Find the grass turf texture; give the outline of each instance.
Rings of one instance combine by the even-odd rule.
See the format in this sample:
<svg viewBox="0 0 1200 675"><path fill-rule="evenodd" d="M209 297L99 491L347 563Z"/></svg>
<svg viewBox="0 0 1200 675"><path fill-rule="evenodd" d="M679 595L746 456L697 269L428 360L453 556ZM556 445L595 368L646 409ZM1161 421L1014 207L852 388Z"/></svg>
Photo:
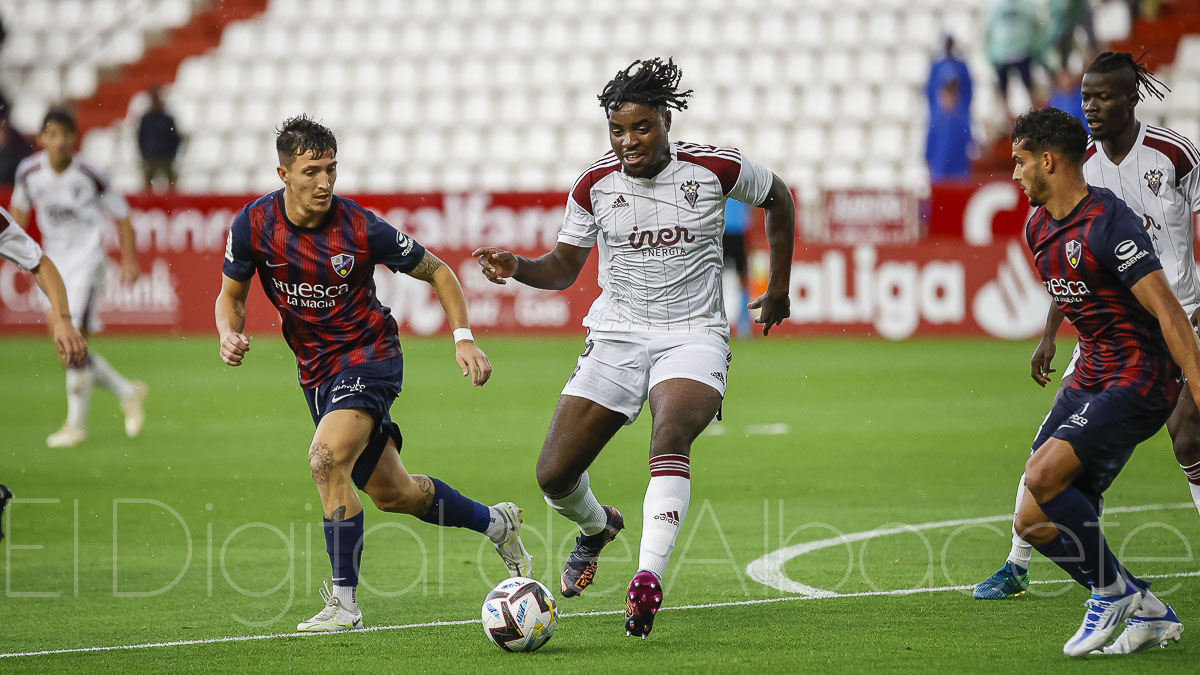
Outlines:
<svg viewBox="0 0 1200 675"><path fill-rule="evenodd" d="M62 374L45 339L0 340L0 478L22 499L61 499L61 503L14 503L6 512L2 653L284 633L321 607L316 588L329 571L306 454L312 431L290 354L279 340L257 339L242 369L220 364L214 339L102 339L92 343L118 370L149 383L147 431L135 441L124 437L115 400L105 391L94 393L88 443L70 450L47 450L43 439L61 423L65 405ZM666 580L666 607L789 597L745 576L747 563L782 546L891 525L1009 513L1028 445L1052 398L1027 378L1029 344L976 341L759 340L736 343L722 433L705 433L694 446L692 502ZM566 616L549 644L535 655L505 654L490 644L476 624L229 643L0 659L0 671L149 669L310 671L337 662L364 671L460 671L513 666L568 672L702 669L706 671L1018 670L1043 662L1068 670L1189 670L1192 640L1141 655L1071 662L1060 651L1082 617L1083 590L1061 584L1035 587L1042 596L986 603L956 591L885 597L804 599L755 605L664 611L648 641L625 638L620 615ZM402 458L410 471L435 475L483 503L512 499L524 507L537 576L553 589L575 531L543 504L532 471L556 397L582 341L483 339L496 375L484 389L473 389L459 376L448 339L406 339L406 387L392 410L406 437ZM369 626L477 619L482 597L503 575L502 563L478 535L381 513L366 506L368 535L360 600ZM783 569L797 582L846 593L975 583L999 567L1008 548L1008 524L997 521L995 528L935 529L833 547L791 560ZM628 527L609 549L592 590L559 605L564 613L620 611L625 586L635 570L650 425L648 413L613 441L590 470L598 499L623 509ZM1198 568L1185 542L1200 536L1200 520L1191 508L1111 515L1105 529L1134 572L1166 575ZM1187 502L1188 492L1164 433L1142 446L1107 496L1109 506ZM1184 621L1200 615L1200 579L1184 578L1156 582ZM1065 577L1035 556L1034 579Z"/></svg>

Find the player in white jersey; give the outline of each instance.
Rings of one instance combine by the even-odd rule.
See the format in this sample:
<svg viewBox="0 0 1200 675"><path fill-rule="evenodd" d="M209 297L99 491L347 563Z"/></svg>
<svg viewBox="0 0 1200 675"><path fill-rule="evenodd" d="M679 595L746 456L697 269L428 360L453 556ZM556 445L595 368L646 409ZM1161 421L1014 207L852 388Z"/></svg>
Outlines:
<svg viewBox="0 0 1200 675"><path fill-rule="evenodd" d="M1085 73L1082 86L1083 109L1091 135L1083 170L1088 184L1109 189L1143 219L1174 293L1194 325L1200 324L1200 281L1197 277L1193 248L1194 232L1193 213L1200 213L1200 153L1190 141L1172 130L1138 122L1134 109L1144 93L1162 98L1152 74L1125 52L1105 52L1096 58ZM1176 457L1189 482L1192 499L1200 510L1200 415L1186 386L1167 425ZM1178 639L1183 627L1171 608L1155 599L1132 617L1123 633L1104 653L1128 653ZM1011 552L1003 568L975 587L974 596L981 599L999 599L1021 595L1027 589L1031 547L1014 528ZM1064 314L1052 303L1044 333L1031 361L1031 376L1042 387L1049 383L1056 336ZM1070 384L1079 351L1077 347L1061 378L1059 393ZM1017 491L1017 511L1026 494L1024 475Z"/></svg>
<svg viewBox="0 0 1200 675"><path fill-rule="evenodd" d="M76 124L72 115L63 109L52 109L45 116L39 137L43 150L28 157L19 164L10 209L17 224L25 227L31 210L35 210L43 246L62 271L74 323L85 337L100 329L97 308L107 272L103 235L108 216L117 220L122 254L122 282L132 283L139 273L128 207L120 194L112 188L101 172L74 155ZM101 356L94 351L83 365L68 368L66 373L67 417L63 427L46 438L49 447L69 447L86 440L86 420L93 382L111 391L119 398L125 417L125 431L131 437L138 435L144 423L143 399L146 391L144 384L126 380Z"/></svg>
<svg viewBox="0 0 1200 675"><path fill-rule="evenodd" d="M14 222L8 212L0 207L0 257L12 262L22 269L32 273L37 284L46 296L50 307L48 314L51 337L64 366L80 365L87 357L86 341L72 323L65 286L57 268L50 258L46 256L40 246Z"/></svg>
<svg viewBox="0 0 1200 675"><path fill-rule="evenodd" d="M648 399L653 422L649 460L651 477L645 494L639 570L629 585L625 613L627 634L645 638L662 601L661 581L690 500L690 446L719 411L725 389L730 355L721 281L725 199L733 198L765 209L771 264L767 292L748 306L759 310L764 335L790 315L788 289L796 213L789 188L768 169L744 157L738 150L668 141L673 109L682 110L691 91L679 91L680 71L671 60L636 61L607 84L599 98L606 115L612 150L583 173L568 196L565 219L554 250L538 258L524 258L491 246L475 250L486 278L502 285L508 277L536 288L562 290L574 283L594 246L599 249L598 283L602 290L583 323L589 329L584 350L561 395L537 463L538 482L550 506L579 525L581 533L562 573L562 595L575 597L593 581L600 551L625 525L618 509L600 505L590 488L587 468L622 425L631 424Z"/></svg>

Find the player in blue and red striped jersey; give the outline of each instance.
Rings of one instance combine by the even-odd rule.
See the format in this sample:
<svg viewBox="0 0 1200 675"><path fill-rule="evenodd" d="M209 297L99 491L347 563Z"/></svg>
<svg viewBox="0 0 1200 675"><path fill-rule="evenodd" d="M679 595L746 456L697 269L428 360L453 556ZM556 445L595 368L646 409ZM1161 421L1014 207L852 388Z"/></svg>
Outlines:
<svg viewBox="0 0 1200 675"><path fill-rule="evenodd" d="M1097 521L1103 493L1125 465L1137 445L1155 434L1170 418L1181 391L1180 368L1193 395L1200 393L1200 343L1167 280L1150 239L1136 214L1108 189L1087 186L1081 171L1088 137L1077 120L1061 110L1049 108L1024 113L1012 131L1014 174L1036 209L1027 224L1026 235L1038 272L1051 296L1079 334L1080 356L1071 385L1062 391L1038 431L1026 469L1026 487L1033 500L1023 500L1015 524L1024 539L1092 592L1081 628L1063 645L1065 654L1079 657L1103 648L1120 625L1143 605L1165 607L1149 590L1149 584L1131 575L1109 550Z"/></svg>
<svg viewBox="0 0 1200 675"><path fill-rule="evenodd" d="M408 473L400 460L401 435L388 410L401 389L403 361L395 320L377 298L373 275L377 263L432 284L454 333L457 364L476 387L487 383L492 367L470 334L465 298L454 272L427 249L353 201L334 195L337 142L330 130L303 115L284 121L276 140L282 189L250 202L234 219L227 242L222 285L215 311L222 359L230 366L240 366L251 345L243 330L251 278L257 273L266 295L280 312L284 337L297 357L300 380L316 430L309 452L311 471L322 501L326 542L333 574L333 590L321 589L326 605L317 615L297 625L297 631L342 631L364 626L356 594L363 539L363 508L356 489L363 490L382 511L410 514L432 524L469 528L485 534L495 545L512 576L531 576L531 559L519 538L520 510L509 501L488 507L465 497L438 479Z"/></svg>

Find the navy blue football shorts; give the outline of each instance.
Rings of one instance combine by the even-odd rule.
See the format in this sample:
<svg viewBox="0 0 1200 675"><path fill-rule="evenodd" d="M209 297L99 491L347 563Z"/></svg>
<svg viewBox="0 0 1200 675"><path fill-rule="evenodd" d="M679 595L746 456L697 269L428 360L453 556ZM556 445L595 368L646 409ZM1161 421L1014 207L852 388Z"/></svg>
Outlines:
<svg viewBox="0 0 1200 675"><path fill-rule="evenodd" d="M365 410L374 419L375 425L367 445L352 469L352 479L357 488L363 489L377 465L389 438L394 440L398 452L402 445L402 438L399 428L390 417L390 407L401 390L403 375L403 356L398 356L388 360L350 366L311 389L303 390L315 425L319 425L321 419L331 411L345 409Z"/></svg>
<svg viewBox="0 0 1200 675"><path fill-rule="evenodd" d="M1156 404L1127 386L1113 386L1098 392L1088 392L1072 387L1066 387L1040 427L1033 445L1031 455L1051 437L1070 443L1084 470L1074 485L1084 491L1099 496L1108 488L1127 462L1136 446L1155 435L1167 421L1174 409L1173 402Z"/></svg>

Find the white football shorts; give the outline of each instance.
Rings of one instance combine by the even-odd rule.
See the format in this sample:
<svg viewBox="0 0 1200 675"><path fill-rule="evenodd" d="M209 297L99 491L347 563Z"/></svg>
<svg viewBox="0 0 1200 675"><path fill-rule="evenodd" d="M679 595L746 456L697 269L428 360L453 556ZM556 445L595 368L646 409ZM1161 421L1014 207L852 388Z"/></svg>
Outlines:
<svg viewBox="0 0 1200 675"><path fill-rule="evenodd" d="M562 390L562 394L584 398L627 416L629 425L635 421L648 397L650 389L662 381L679 378L694 380L710 386L724 396L731 354L727 343L718 336L703 334L641 333L619 332L591 332L585 342L585 348L578 360L575 370Z"/></svg>
<svg viewBox="0 0 1200 675"><path fill-rule="evenodd" d="M107 275L106 259L102 256L88 256L82 260L60 263L57 258L51 257L62 276L67 295L68 305L73 323L80 332L98 333L103 327L99 317L99 311ZM48 299L43 297L44 306L49 309Z"/></svg>

